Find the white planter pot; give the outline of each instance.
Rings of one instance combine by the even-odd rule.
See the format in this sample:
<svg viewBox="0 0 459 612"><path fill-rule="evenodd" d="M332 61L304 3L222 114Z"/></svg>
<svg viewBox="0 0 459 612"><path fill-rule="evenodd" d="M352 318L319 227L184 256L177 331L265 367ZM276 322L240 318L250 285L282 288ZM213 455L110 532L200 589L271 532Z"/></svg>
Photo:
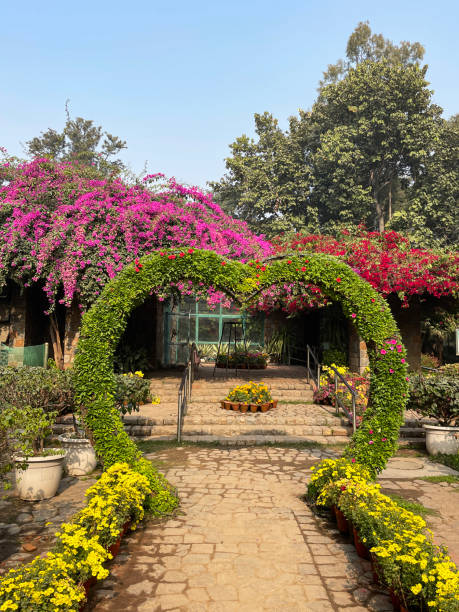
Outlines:
<svg viewBox="0 0 459 612"><path fill-rule="evenodd" d="M81 476L91 473L95 468L97 464L97 457L90 441L86 438L68 438L63 435L57 437L66 451L66 455L64 463L65 470L72 476Z"/></svg>
<svg viewBox="0 0 459 612"><path fill-rule="evenodd" d="M31 457L25 459L18 457L16 462L21 463L26 462L28 466L25 471L18 467L15 468L16 486L18 494L21 499L34 501L51 498L56 494L62 475L65 454L57 454L55 455Z"/></svg>
<svg viewBox="0 0 459 612"><path fill-rule="evenodd" d="M459 427L452 427L428 425L422 425L426 431L426 446L427 450L430 455L445 454L453 455L459 453Z"/></svg>

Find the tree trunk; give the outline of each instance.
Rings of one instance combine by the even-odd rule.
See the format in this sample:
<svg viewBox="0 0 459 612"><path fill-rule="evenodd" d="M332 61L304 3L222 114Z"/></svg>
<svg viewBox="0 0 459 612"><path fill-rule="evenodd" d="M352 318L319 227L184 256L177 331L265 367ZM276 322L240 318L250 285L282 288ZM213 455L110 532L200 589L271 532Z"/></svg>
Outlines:
<svg viewBox="0 0 459 612"><path fill-rule="evenodd" d="M390 222L392 215L392 185L391 183L389 187L388 200L388 218Z"/></svg>
<svg viewBox="0 0 459 612"><path fill-rule="evenodd" d="M64 369L64 358L62 346L62 341L57 319L56 314L52 313L50 316L50 333L52 345L53 347L54 359L58 368L60 369Z"/></svg>
<svg viewBox="0 0 459 612"><path fill-rule="evenodd" d="M385 228L385 223L383 206L381 202L379 200L377 195L375 195L374 200L375 200L376 216L377 227L379 232L384 232Z"/></svg>
<svg viewBox="0 0 459 612"><path fill-rule="evenodd" d="M385 228L384 209L383 202L380 201L382 186L380 183L377 172L371 169L370 174L370 184L372 188L372 193L375 204L376 216L376 226L379 232L383 232Z"/></svg>

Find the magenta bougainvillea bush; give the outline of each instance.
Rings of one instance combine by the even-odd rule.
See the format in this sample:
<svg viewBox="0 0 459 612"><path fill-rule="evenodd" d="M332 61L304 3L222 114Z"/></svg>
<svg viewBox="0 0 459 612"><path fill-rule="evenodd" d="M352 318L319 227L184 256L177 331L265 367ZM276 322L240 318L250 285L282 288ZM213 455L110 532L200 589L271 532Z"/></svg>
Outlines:
<svg viewBox="0 0 459 612"><path fill-rule="evenodd" d="M274 251L268 242L249 231L246 224L228 217L211 197L195 188L183 187L174 180L164 181L163 175L151 175L145 178L142 185L127 185L117 178L107 180L99 178L93 168L70 163L56 163L46 159L37 159L31 162L15 164L6 161L0 168L0 285L9 277L25 286L41 281L52 311L57 300L68 307L75 298L83 311L96 299L105 284L119 273L123 267L145 254L163 248L190 248L211 249L224 256L244 262L252 258L267 256ZM172 289L191 294L193 286L185 280L168 287L156 288L161 297ZM222 296L211 289L209 298L219 302ZM159 178L164 183L160 187L155 183Z"/></svg>

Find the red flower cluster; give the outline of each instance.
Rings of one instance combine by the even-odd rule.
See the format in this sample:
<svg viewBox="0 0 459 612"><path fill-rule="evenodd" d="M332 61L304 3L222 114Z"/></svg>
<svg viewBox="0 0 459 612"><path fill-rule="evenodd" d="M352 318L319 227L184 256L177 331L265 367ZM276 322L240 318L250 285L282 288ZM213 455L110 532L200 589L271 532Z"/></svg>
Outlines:
<svg viewBox="0 0 459 612"><path fill-rule="evenodd" d="M411 247L408 239L392 231L380 233L367 231L360 227L355 235L345 234L339 240L329 236L296 234L293 238L286 241L281 235L272 241L277 253L288 253L293 251L326 253L340 258L353 268L355 272L370 283L377 291L385 296L396 292L407 307L410 296L427 294L438 298L444 296L457 295L459 291L459 253L445 253L441 254ZM337 283L342 279L336 278Z"/></svg>

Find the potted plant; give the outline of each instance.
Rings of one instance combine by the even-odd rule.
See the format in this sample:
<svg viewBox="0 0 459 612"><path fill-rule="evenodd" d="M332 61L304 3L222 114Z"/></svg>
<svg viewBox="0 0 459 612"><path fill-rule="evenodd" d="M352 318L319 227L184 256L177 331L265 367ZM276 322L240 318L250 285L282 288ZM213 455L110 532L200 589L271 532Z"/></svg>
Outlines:
<svg viewBox="0 0 459 612"><path fill-rule="evenodd" d="M410 386L410 395L408 408L416 411L425 416L436 420L437 424L424 424L423 426L426 431L426 447L429 454L433 455L440 454L457 454L459 450L459 371L454 367L446 366L434 372L423 375L415 375L411 377Z"/></svg>
<svg viewBox="0 0 459 612"><path fill-rule="evenodd" d="M249 408L253 412L261 411L264 412L277 405L277 400L273 400L266 384L262 383L257 383L250 381L249 383L235 387L230 391L228 395L222 403L223 408L225 402L231 402L233 406L233 409L243 412L247 412Z"/></svg>
<svg viewBox="0 0 459 612"><path fill-rule="evenodd" d="M47 499L55 495L59 485L62 474L62 467L66 452L62 449L44 447L44 439L52 432L52 426L57 415L56 411L47 412L38 407L27 406L19 408L8 405L0 411L0 429L6 431L11 444L15 466L16 485L19 496L25 500L36 500Z"/></svg>
<svg viewBox="0 0 459 612"><path fill-rule="evenodd" d="M64 467L67 473L73 476L82 476L91 473L95 468L97 464L97 456L90 440L86 435L85 431L81 428L74 414L73 415L73 423L74 431L70 434L63 434L57 437L66 453L64 461Z"/></svg>

